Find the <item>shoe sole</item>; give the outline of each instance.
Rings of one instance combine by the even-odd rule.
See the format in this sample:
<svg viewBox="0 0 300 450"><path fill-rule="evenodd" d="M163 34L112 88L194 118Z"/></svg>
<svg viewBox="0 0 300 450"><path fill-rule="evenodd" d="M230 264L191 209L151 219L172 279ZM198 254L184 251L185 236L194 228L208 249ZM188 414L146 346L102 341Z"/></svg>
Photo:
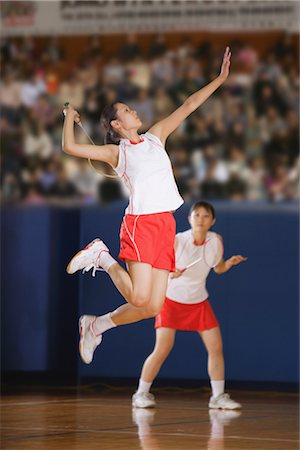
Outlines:
<svg viewBox="0 0 300 450"><path fill-rule="evenodd" d="M239 410L243 407L241 406L236 407L232 408L228 408L227 406L227 408L216 406L210 406L209 404L209 409L230 411Z"/></svg>
<svg viewBox="0 0 300 450"><path fill-rule="evenodd" d="M140 406L133 403L132 402L132 406L133 408L144 409L154 408L156 405L157 404L146 405L148 406Z"/></svg>
<svg viewBox="0 0 300 450"><path fill-rule="evenodd" d="M77 271L73 272L70 269L72 263L75 259L77 257L84 251L82 250L81 250L75 254L69 263L66 269L66 271L68 274L72 274L76 272Z"/></svg>
<svg viewBox="0 0 300 450"><path fill-rule="evenodd" d="M83 335L83 330L84 324L82 323L86 321L85 320L84 318L80 318L79 321L79 331L80 337L79 346L79 350L80 356L82 360L85 364L90 364L91 361L87 362L83 356L83 340L84 342Z"/></svg>
<svg viewBox="0 0 300 450"><path fill-rule="evenodd" d="M79 269L74 272L70 270L70 267L72 263L75 259L77 257L85 250L92 246L94 242L98 241L103 242L98 238L97 238L92 241L82 250L81 250L75 254L69 263L66 269L66 272L69 274L73 274L77 271L82 269Z"/></svg>

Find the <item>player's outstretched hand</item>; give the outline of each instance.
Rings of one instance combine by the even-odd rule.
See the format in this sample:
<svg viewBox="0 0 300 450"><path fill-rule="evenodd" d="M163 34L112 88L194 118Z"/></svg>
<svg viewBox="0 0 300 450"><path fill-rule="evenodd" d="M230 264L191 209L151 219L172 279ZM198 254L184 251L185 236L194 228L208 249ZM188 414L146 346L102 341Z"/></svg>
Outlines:
<svg viewBox="0 0 300 450"><path fill-rule="evenodd" d="M224 82L226 80L229 74L230 62L231 54L229 46L228 48L227 46L224 54L219 78L220 77Z"/></svg>
<svg viewBox="0 0 300 450"><path fill-rule="evenodd" d="M241 263L242 262L247 261L248 258L240 255L234 255L226 261L230 267L235 266Z"/></svg>

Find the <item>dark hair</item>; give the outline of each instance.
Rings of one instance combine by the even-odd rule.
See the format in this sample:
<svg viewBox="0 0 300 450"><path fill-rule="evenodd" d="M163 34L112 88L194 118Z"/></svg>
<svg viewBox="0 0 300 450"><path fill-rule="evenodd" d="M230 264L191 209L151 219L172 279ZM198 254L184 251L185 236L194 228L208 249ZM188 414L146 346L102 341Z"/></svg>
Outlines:
<svg viewBox="0 0 300 450"><path fill-rule="evenodd" d="M116 119L117 117L117 111L116 104L120 102L117 101L107 106L106 105L101 114L100 122L103 127L105 131L105 135L104 140L105 144L114 144L118 145L120 141L121 137L112 127L111 125L111 121Z"/></svg>
<svg viewBox="0 0 300 450"><path fill-rule="evenodd" d="M189 216L190 217L192 213L192 212L201 207L205 209L206 211L211 213L214 220L215 218L215 212L214 208L211 204L204 201L199 201L195 203L194 203L190 209Z"/></svg>

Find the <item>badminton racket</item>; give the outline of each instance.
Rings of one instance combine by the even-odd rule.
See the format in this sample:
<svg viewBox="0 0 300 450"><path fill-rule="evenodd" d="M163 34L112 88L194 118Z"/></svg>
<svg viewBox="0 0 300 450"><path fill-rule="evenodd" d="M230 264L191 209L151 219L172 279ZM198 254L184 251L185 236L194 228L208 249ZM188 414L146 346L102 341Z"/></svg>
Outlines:
<svg viewBox="0 0 300 450"><path fill-rule="evenodd" d="M218 237L212 237L205 241L203 245L201 251L201 256L189 264L183 269L180 270L182 273L194 266L201 261L204 261L206 265L212 268L216 267L221 261L223 257L223 247L222 240Z"/></svg>
<svg viewBox="0 0 300 450"><path fill-rule="evenodd" d="M118 178L118 176L116 175L111 175L97 169L92 163L91 159L89 158L88 157L88 161L91 167L98 173L106 177L111 178ZM92 139L87 132L80 119L79 121L75 121L79 127L80 127L91 143L93 145L95 145L94 141ZM70 104L69 102L65 102L64 105L66 107L70 106ZM64 109L63 112L65 116L66 114L66 113ZM106 163L101 163L104 164Z"/></svg>

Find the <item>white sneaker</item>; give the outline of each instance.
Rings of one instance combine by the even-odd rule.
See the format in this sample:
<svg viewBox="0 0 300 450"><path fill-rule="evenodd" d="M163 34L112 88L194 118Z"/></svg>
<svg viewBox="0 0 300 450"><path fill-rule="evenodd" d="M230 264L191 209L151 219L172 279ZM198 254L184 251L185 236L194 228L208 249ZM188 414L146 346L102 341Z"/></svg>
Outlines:
<svg viewBox="0 0 300 450"><path fill-rule="evenodd" d="M136 392L132 397L132 406L138 408L148 408L155 407L156 404L154 395L148 392L142 392L140 393Z"/></svg>
<svg viewBox="0 0 300 450"><path fill-rule="evenodd" d="M83 273L93 269L92 276L95 276L97 270L102 270L99 266L99 262L100 256L102 252L109 252L108 247L98 238L97 238L91 242L82 250L75 254L69 263L66 270L68 274L73 274L79 270L83 270Z"/></svg>
<svg viewBox="0 0 300 450"><path fill-rule="evenodd" d="M238 403L231 399L230 398L229 394L225 393L219 395L219 396L215 398L212 395L209 401L209 408L216 409L226 409L231 410L238 409L242 408L242 405Z"/></svg>
<svg viewBox="0 0 300 450"><path fill-rule="evenodd" d="M96 336L95 335L92 329L92 324L95 320L97 316L86 315L82 315L79 320L79 331L80 335L79 350L82 361L86 364L90 364L93 358L93 355L96 348L102 341L102 335Z"/></svg>

